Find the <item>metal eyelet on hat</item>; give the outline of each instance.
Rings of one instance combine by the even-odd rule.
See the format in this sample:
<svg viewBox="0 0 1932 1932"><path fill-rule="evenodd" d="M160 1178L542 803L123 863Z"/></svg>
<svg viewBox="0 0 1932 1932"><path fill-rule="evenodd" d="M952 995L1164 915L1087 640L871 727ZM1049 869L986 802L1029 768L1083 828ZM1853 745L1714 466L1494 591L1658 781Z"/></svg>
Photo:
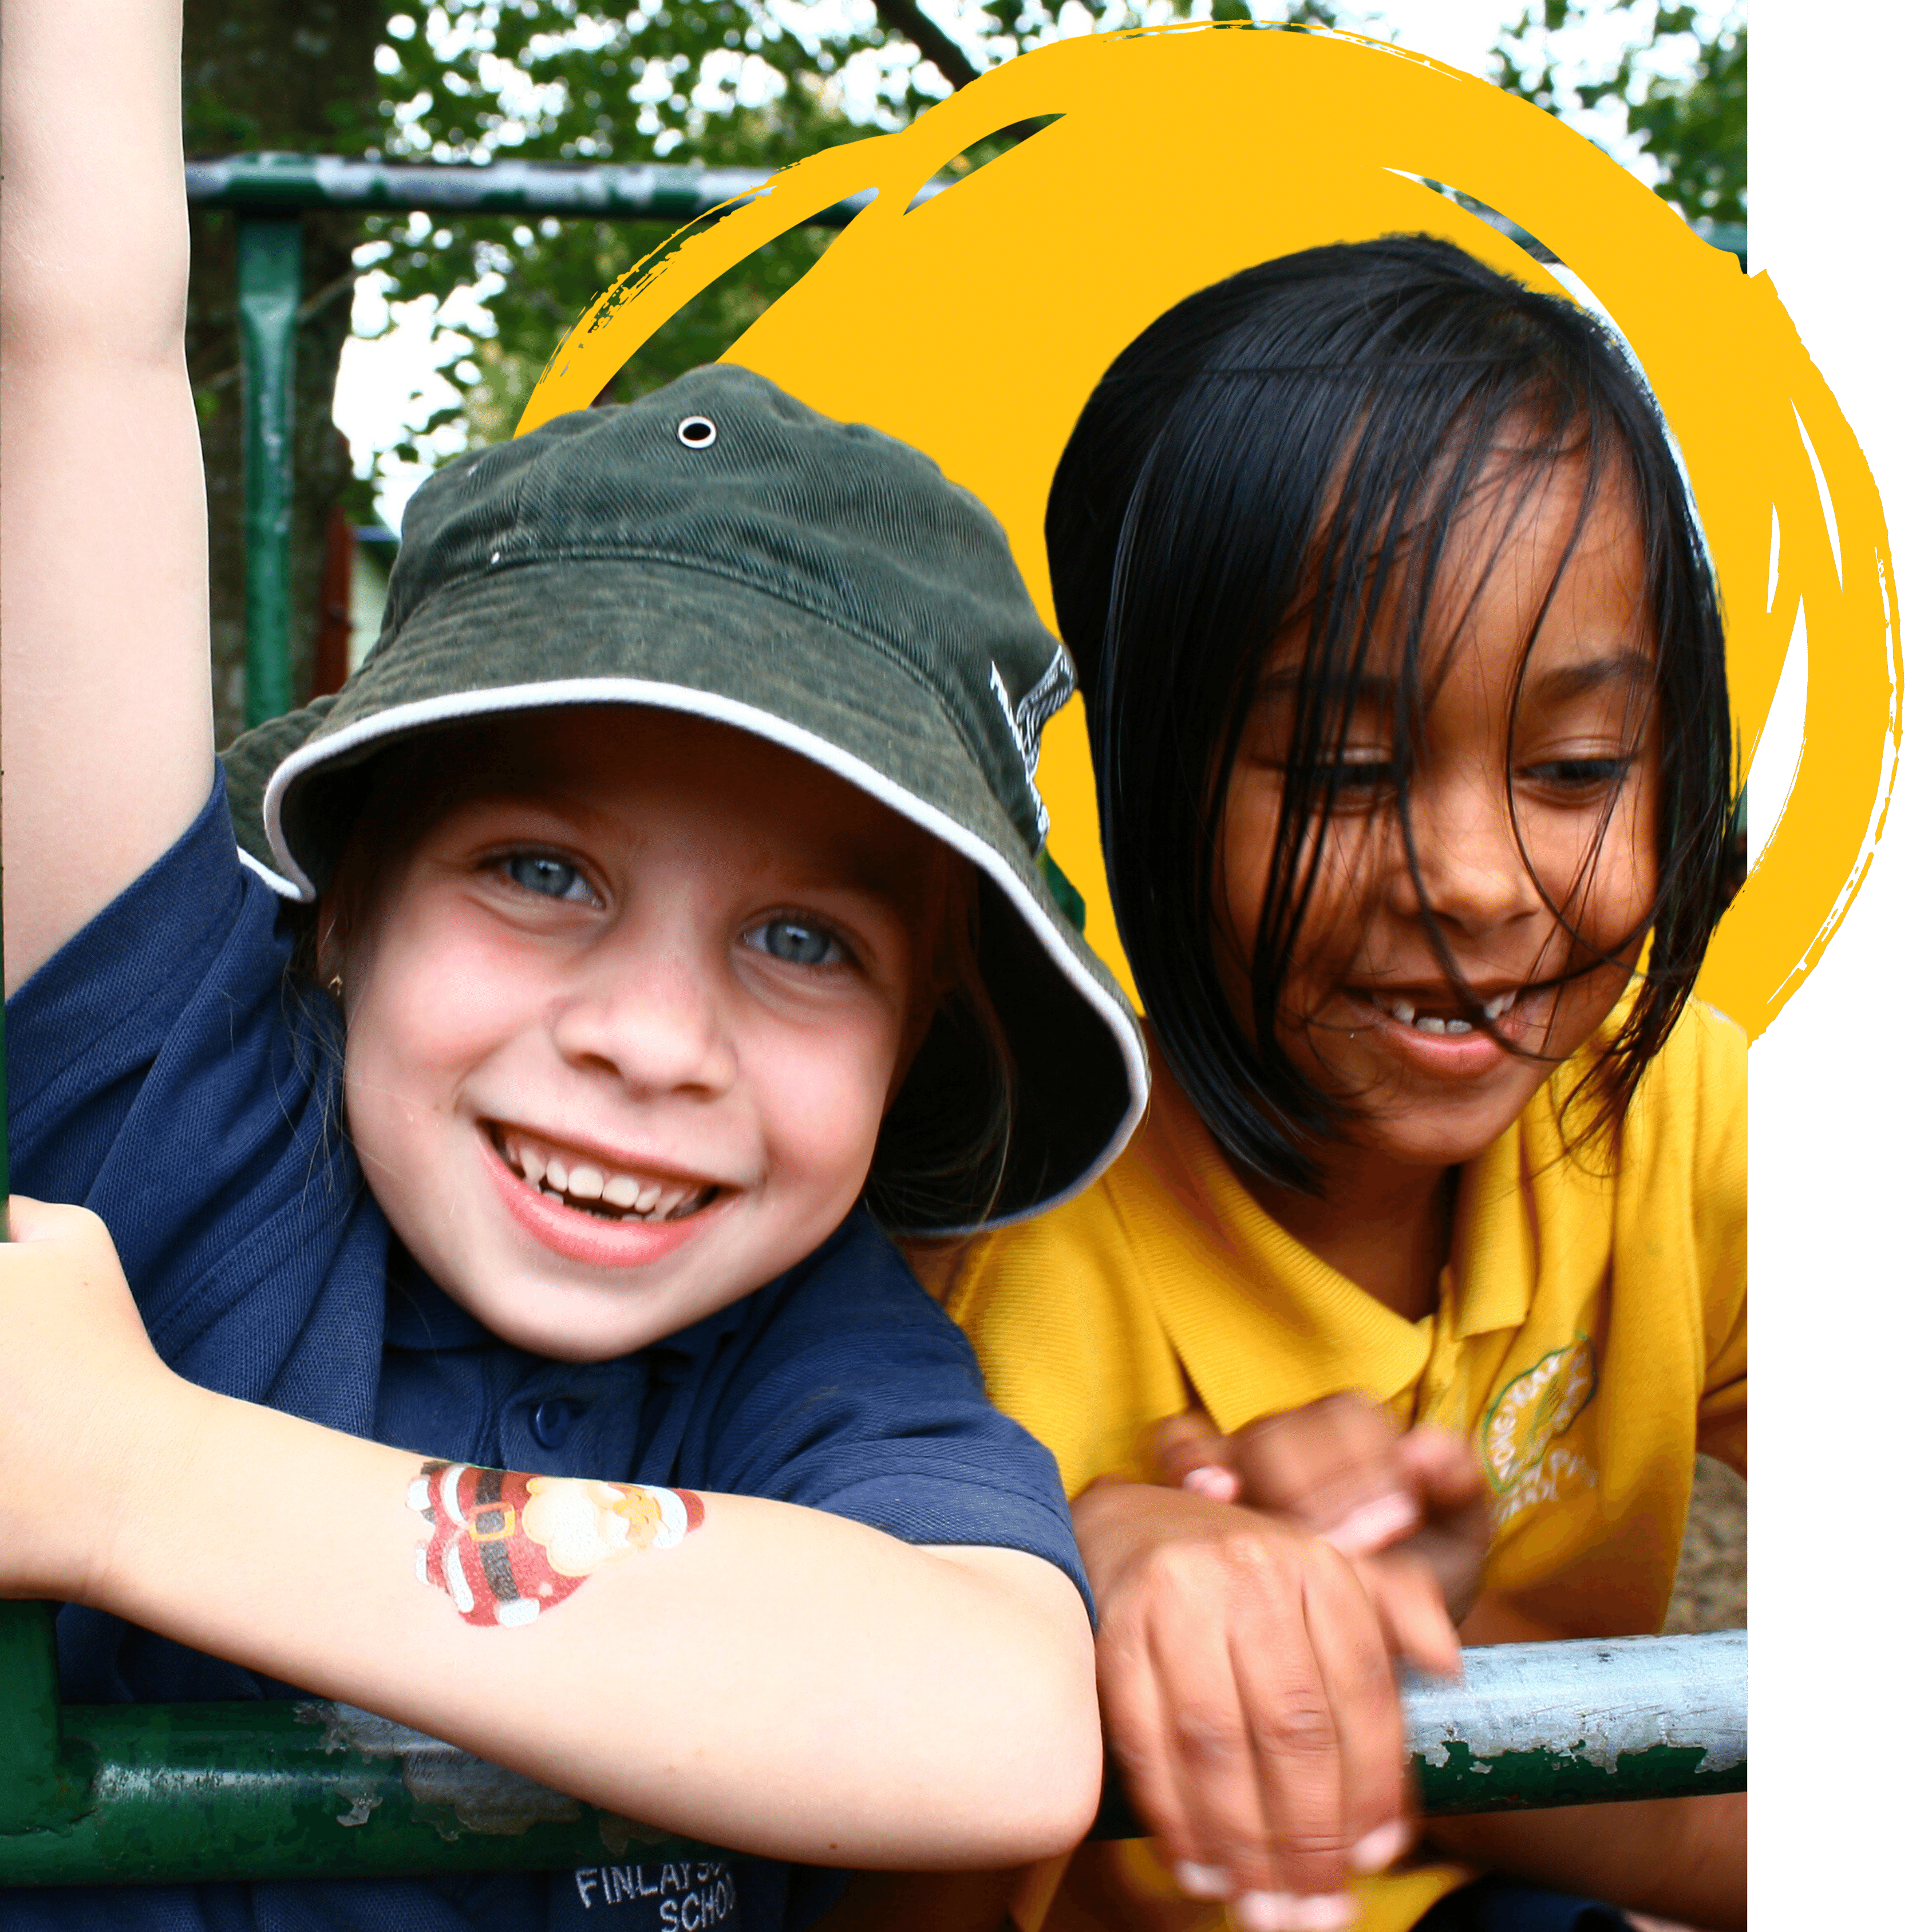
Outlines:
<svg viewBox="0 0 1932 1932"><path fill-rule="evenodd" d="M700 449L708 448L716 442L719 434L713 420L703 416L694 415L682 419L677 426L676 433L679 440L688 448Z"/></svg>

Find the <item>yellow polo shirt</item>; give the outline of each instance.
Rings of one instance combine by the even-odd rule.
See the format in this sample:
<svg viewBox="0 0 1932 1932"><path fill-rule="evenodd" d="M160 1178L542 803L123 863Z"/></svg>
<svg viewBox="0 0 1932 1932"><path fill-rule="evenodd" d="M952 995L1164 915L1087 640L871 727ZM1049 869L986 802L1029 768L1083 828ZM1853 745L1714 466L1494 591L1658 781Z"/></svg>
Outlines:
<svg viewBox="0 0 1932 1932"><path fill-rule="evenodd" d="M1120 1161L1084 1194L1044 1216L924 1260L922 1272L976 1344L994 1401L1047 1443L1072 1495L1105 1473L1154 1478L1150 1426L1188 1406L1191 1387L1222 1431L1344 1390L1381 1400L1400 1426L1426 1420L1474 1438L1489 1473L1497 1529L1484 1582L1544 1628L1576 1636L1655 1631L1668 1606L1698 1449L1744 1468L1746 1423L1744 1036L1731 1022L1694 1003L1640 1084L1615 1160L1600 1144L1566 1154L1558 1117L1597 1042L1560 1068L1510 1129L1462 1174L1451 1254L1433 1314L1407 1321L1318 1259L1264 1214L1162 1070L1147 1120ZM1052 1932L1108 1921L1121 1926L1120 1888L1147 1897L1149 1924L1219 1927L1220 1912L1181 1907L1144 1846L1084 1853L1044 1922ZM1365 1932L1400 1932L1461 1876L1436 1867L1362 1886ZM1106 1912L1080 1907L1081 1871L1106 1860Z"/></svg>

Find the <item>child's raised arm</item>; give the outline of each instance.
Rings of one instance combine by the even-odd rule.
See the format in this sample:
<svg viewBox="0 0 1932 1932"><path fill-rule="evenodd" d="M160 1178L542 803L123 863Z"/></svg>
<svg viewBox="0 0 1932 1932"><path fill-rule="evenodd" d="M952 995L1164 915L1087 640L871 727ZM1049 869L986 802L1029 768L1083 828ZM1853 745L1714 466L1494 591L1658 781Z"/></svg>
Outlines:
<svg viewBox="0 0 1932 1932"><path fill-rule="evenodd" d="M6 0L0 19L0 719L4 719L6 979L10 992L172 844L204 802L212 778L204 488L183 340L188 260L180 112L180 0Z"/></svg>

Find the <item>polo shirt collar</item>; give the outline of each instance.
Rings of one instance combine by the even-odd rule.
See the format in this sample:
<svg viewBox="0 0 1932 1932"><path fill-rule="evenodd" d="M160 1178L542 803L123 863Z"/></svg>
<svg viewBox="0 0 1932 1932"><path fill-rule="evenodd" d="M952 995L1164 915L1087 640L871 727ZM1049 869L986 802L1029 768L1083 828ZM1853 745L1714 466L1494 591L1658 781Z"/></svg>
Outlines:
<svg viewBox="0 0 1932 1932"><path fill-rule="evenodd" d="M1232 1431L1259 1417L1350 1389L1390 1403L1415 1388L1432 1352L1444 1342L1521 1324L1534 1270L1534 1230L1526 1211L1520 1136L1514 1126L1463 1172L1452 1254L1437 1312L1417 1322L1404 1318L1315 1255L1275 1222L1250 1194L1156 1055L1153 1096L1147 1122L1123 1166L1133 1221L1165 1220L1167 1227L1135 1244L1150 1260L1148 1278L1160 1321L1192 1386L1220 1428Z"/></svg>

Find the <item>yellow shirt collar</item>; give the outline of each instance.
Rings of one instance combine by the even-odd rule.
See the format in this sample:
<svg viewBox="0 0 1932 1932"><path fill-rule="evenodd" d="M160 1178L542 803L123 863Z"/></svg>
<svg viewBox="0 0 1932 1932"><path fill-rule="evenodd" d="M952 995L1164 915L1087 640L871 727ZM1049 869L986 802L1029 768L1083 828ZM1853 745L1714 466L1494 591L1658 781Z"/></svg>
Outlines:
<svg viewBox="0 0 1932 1932"><path fill-rule="evenodd" d="M1145 1231L1142 1252L1164 1258L1148 1271L1158 1317L1194 1388L1223 1430L1347 1388L1390 1402L1416 1384L1441 1329L1455 1340L1522 1324L1535 1275L1535 1225L1520 1122L1463 1172L1453 1258L1437 1313L1414 1323L1393 1312L1284 1232L1256 1202L1156 1056L1153 1098L1146 1124L1109 1184L1130 1232Z"/></svg>

